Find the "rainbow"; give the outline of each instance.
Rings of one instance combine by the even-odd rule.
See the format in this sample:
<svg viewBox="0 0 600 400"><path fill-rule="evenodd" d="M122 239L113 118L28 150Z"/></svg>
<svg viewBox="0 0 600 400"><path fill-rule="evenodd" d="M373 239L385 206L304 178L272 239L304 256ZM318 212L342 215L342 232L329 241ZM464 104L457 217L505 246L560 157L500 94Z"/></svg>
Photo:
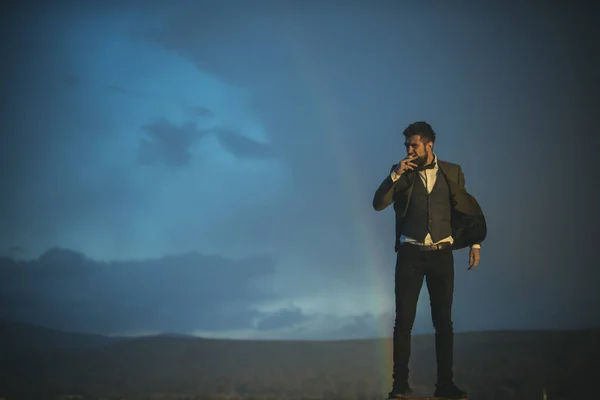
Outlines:
<svg viewBox="0 0 600 400"><path fill-rule="evenodd" d="M349 200L354 220L355 243L358 249L362 249L362 262L365 267L366 277L372 288L382 288L388 285L390 277L383 274L381 267L387 263L375 249L379 248L373 240L372 218L373 210L371 204L362 203L363 193L359 192L360 186L358 178L360 175L356 165L360 165L351 156L351 151L348 147L343 134L342 125L339 120L335 102L331 100L331 93L326 80L322 79L309 60L313 59L309 47L295 41L294 48L300 50L296 61L309 85L315 93L314 98L317 102L326 122L326 131L330 134L329 138L332 142L334 152L333 156L342 178L343 186L347 194L345 198ZM381 374L380 387L375 389L386 394L390 390L392 382L393 352L392 331L391 333L382 321L380 327L381 346L378 347L378 355L381 365ZM383 296L376 298L372 311L374 315L380 315L390 308L388 301L394 302L393 298Z"/></svg>

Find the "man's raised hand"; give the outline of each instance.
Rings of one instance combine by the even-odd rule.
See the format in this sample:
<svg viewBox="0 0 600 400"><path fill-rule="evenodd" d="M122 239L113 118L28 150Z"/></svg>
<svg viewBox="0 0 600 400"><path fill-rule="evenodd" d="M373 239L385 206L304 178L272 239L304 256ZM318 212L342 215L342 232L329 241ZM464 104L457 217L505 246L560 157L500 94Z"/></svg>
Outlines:
<svg viewBox="0 0 600 400"><path fill-rule="evenodd" d="M397 175L401 175L407 171L412 170L418 166L414 163L412 161L418 158L416 155L408 155L402 160L401 160L397 167L394 171Z"/></svg>

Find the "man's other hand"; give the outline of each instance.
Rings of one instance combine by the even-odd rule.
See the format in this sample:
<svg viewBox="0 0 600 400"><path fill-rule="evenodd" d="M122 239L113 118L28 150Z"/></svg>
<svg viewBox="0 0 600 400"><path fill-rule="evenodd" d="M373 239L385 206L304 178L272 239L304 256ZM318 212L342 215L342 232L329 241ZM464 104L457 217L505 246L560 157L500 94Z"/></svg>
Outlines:
<svg viewBox="0 0 600 400"><path fill-rule="evenodd" d="M469 258L469 266L468 270L471 270L477 267L480 261L481 257L480 253L481 249L479 248L472 248L470 249Z"/></svg>

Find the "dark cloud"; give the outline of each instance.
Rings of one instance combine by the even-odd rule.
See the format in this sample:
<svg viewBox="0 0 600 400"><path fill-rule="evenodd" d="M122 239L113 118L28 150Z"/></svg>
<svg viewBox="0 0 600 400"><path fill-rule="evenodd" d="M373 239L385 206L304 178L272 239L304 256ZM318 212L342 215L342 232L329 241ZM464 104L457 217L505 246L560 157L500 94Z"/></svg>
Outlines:
<svg viewBox="0 0 600 400"><path fill-rule="evenodd" d="M250 138L244 136L231 129L222 127L214 129L214 131L220 144L230 153L239 158L271 158L275 156L273 148L268 145L260 143Z"/></svg>
<svg viewBox="0 0 600 400"><path fill-rule="evenodd" d="M269 314L258 323L257 328L259 330L275 330L283 328L288 328L294 325L302 323L310 319L311 317L304 314L301 309L294 307L295 308L281 309Z"/></svg>
<svg viewBox="0 0 600 400"><path fill-rule="evenodd" d="M330 333L331 337L347 339L353 339L375 337L380 337L383 331L387 332L391 332L390 328L384 330L378 326L379 322L379 319L370 313L364 313L366 314L359 315L349 318L349 321L341 327L334 330Z"/></svg>
<svg viewBox="0 0 600 400"><path fill-rule="evenodd" d="M195 107L191 107L187 108L187 110L191 115L201 117L212 117L213 115L211 111L208 108L200 106L193 106Z"/></svg>
<svg viewBox="0 0 600 400"><path fill-rule="evenodd" d="M197 129L195 122L190 122L177 126L164 119L143 125L141 129L146 133L147 137L141 139L138 154L138 161L142 164L147 165L161 163L170 166L180 166L185 165L189 162L191 155L188 148L197 140L206 135L209 131Z"/></svg>
<svg viewBox="0 0 600 400"><path fill-rule="evenodd" d="M27 253L27 252L23 247L19 246L10 246L3 251L5 252L0 253L0 256L8 257L14 260L20 259L28 254Z"/></svg>
<svg viewBox="0 0 600 400"><path fill-rule="evenodd" d="M150 94L142 91L128 89L122 86L116 85L103 85L104 88L109 91L115 94L115 95L132 96L139 98L142 97L146 97Z"/></svg>
<svg viewBox="0 0 600 400"><path fill-rule="evenodd" d="M16 262L9 258L0 258L0 291L3 297L0 317L38 323L62 329L108 334L117 332L136 331L190 332L196 329L210 331L251 328L253 319L262 315L251 308L254 303L267 300L271 296L257 288L256 281L274 274L275 260L265 256L236 260L193 253L148 260L103 262L91 259L80 253L54 247L35 260Z"/></svg>

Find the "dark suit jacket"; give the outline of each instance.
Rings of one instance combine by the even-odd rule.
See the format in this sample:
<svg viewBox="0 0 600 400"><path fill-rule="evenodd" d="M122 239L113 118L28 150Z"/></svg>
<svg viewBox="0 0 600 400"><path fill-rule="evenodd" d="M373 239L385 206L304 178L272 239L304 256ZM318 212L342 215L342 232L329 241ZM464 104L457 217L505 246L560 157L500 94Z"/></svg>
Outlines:
<svg viewBox="0 0 600 400"><path fill-rule="evenodd" d="M466 191L464 174L460 165L437 159L440 172L440 177L444 177L448 183L450 191L450 199L452 210L452 233L454 241L453 249L458 250L476 244L480 244L485 240L487 233L486 221L481 208L475 198ZM415 181L418 176L416 172L412 171L402 175L395 183L388 174L376 191L373 200L373 206L375 210L380 211L393 204L396 218L396 238L395 247L397 252L402 227L402 223L407 211ZM398 165L394 165L390 171L394 170Z"/></svg>

